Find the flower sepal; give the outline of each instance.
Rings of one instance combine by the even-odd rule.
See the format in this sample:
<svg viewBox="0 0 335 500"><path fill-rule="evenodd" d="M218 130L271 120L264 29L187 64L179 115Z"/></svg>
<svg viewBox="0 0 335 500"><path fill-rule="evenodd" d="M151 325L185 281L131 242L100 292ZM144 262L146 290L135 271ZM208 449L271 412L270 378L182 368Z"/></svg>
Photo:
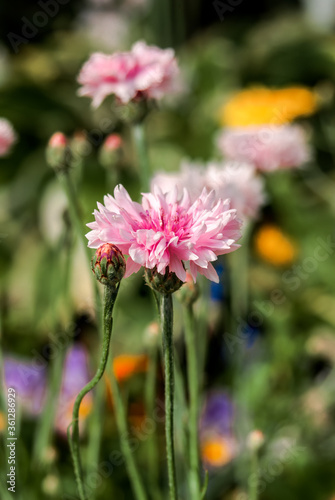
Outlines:
<svg viewBox="0 0 335 500"><path fill-rule="evenodd" d="M184 283L178 278L174 272L170 272L168 267L164 274L159 273L156 267L153 269L145 269L145 279L148 285L155 291L159 293L167 295L175 292L181 288Z"/></svg>

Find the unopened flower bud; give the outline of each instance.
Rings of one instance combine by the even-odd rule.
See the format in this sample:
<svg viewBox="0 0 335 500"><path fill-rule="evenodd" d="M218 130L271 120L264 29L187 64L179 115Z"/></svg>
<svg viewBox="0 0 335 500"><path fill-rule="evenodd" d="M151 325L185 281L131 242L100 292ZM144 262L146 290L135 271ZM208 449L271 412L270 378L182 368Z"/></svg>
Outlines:
<svg viewBox="0 0 335 500"><path fill-rule="evenodd" d="M118 160L120 156L122 144L122 137L118 134L109 134L105 140L100 150L99 155L99 159L101 163L105 168L109 168L115 165Z"/></svg>
<svg viewBox="0 0 335 500"><path fill-rule="evenodd" d="M92 259L91 266L94 273L98 281L104 285L115 286L121 281L124 276L126 269L126 262L120 249L116 246L109 243L105 243L98 248Z"/></svg>
<svg viewBox="0 0 335 500"><path fill-rule="evenodd" d="M55 496L59 489L60 484L59 480L57 476L53 474L48 474L43 480L41 486L44 493L49 496Z"/></svg>
<svg viewBox="0 0 335 500"><path fill-rule="evenodd" d="M154 345L157 343L157 339L159 335L160 331L160 326L158 322L154 321L149 324L145 330L145 341L146 339L148 345Z"/></svg>
<svg viewBox="0 0 335 500"><path fill-rule="evenodd" d="M78 131L74 135L71 141L70 146L71 151L72 155L72 159L74 164L80 163L83 159L85 157L89 155L92 149L92 147L89 142L84 132Z"/></svg>
<svg viewBox="0 0 335 500"><path fill-rule="evenodd" d="M197 283L194 283L193 279L190 273L186 271L186 280L184 284L178 292L178 298L181 302L187 306L191 305L198 299L199 295L199 287Z"/></svg>
<svg viewBox="0 0 335 500"><path fill-rule="evenodd" d="M248 434L247 440L247 444L248 448L252 451L257 451L263 444L265 439L262 431L256 429L252 431Z"/></svg>
<svg viewBox="0 0 335 500"><path fill-rule="evenodd" d="M67 168L69 163L69 154L68 141L65 135L61 132L57 132L52 135L49 141L46 151L46 157L47 161L51 167L57 170L63 170Z"/></svg>
<svg viewBox="0 0 335 500"><path fill-rule="evenodd" d="M154 290L160 293L165 294L170 294L178 290L184 283L178 278L174 272L169 272L169 269L167 267L165 274L159 274L156 267L153 269L145 269L145 278L148 285Z"/></svg>

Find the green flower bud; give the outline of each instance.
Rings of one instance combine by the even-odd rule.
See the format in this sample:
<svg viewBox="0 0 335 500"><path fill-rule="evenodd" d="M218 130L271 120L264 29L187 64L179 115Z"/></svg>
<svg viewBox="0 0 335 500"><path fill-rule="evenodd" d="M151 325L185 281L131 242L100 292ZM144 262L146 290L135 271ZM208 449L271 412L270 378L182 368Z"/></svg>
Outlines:
<svg viewBox="0 0 335 500"><path fill-rule="evenodd" d="M46 151L46 159L49 165L54 169L58 171L66 170L69 166L71 153L68 146L68 141L65 135L61 132L57 132L52 135L49 141Z"/></svg>
<svg viewBox="0 0 335 500"><path fill-rule="evenodd" d="M165 294L170 294L178 290L184 283L178 278L174 272L170 272L168 268L166 269L165 274L159 274L156 268L152 269L145 269L145 278L148 285L154 290L160 293Z"/></svg>
<svg viewBox="0 0 335 500"><path fill-rule="evenodd" d="M119 160L121 156L122 146L122 137L118 134L109 134L106 138L99 152L99 158L101 165L108 169L115 167Z"/></svg>
<svg viewBox="0 0 335 500"><path fill-rule="evenodd" d="M92 259L91 264L92 269L98 281L104 285L115 286L121 281L124 276L126 269L126 262L122 253L118 247L109 243L105 243L98 248Z"/></svg>

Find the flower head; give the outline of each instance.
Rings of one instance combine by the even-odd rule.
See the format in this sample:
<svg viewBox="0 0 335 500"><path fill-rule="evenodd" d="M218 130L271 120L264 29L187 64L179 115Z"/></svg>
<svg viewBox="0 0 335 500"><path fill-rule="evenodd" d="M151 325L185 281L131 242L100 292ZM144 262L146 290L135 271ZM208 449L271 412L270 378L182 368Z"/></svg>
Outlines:
<svg viewBox="0 0 335 500"><path fill-rule="evenodd" d="M266 199L264 185L264 180L256 174L255 170L251 164L231 161L222 164L218 163L209 164L206 173L206 185L210 188L215 189L218 196L222 198L229 198L231 203L231 207L237 210L238 215L242 217L254 219L258 216L260 209L264 204Z"/></svg>
<svg viewBox="0 0 335 500"><path fill-rule="evenodd" d="M141 354L123 354L114 358L113 363L113 369L116 379L120 382L124 381L128 379L133 375L139 373L146 372L148 368L149 363L149 359L147 355Z"/></svg>
<svg viewBox="0 0 335 500"><path fill-rule="evenodd" d="M208 467L221 467L225 465L234 458L237 452L237 442L233 432L233 427L234 407L230 399L225 392L216 391L208 396L201 414L200 423L200 441L201 455L205 465Z"/></svg>
<svg viewBox="0 0 335 500"><path fill-rule="evenodd" d="M248 162L253 164L258 169L264 171L273 171L279 169L285 169L300 166L309 160L311 155L305 132L299 125L284 125L282 126L266 126L250 128L232 128L224 130L218 139L218 145L223 154L228 158L232 160Z"/></svg>
<svg viewBox="0 0 335 500"><path fill-rule="evenodd" d="M261 207L265 203L264 183L263 179L256 174L254 167L250 164L231 161L225 162L209 163L206 165L184 162L179 173L157 173L152 180L152 187L158 185L164 192L177 187L180 193L183 188L187 187L193 201L200 195L203 188L205 187L210 190L214 189L217 199L230 199L230 207L237 210L238 216L244 218L256 218Z"/></svg>
<svg viewBox="0 0 335 500"><path fill-rule="evenodd" d="M204 189L198 199L193 204L186 188L180 200L176 189L164 195L157 186L153 192L143 194L142 204L133 202L123 185L115 187L114 196L109 195L104 198L105 206L98 204L99 210L94 211L95 221L87 225L91 230L87 235L89 247L96 248L107 241L118 246L122 252L128 255L125 277L137 271L143 266L148 269L156 268L158 273L163 274L167 271L172 272L183 282L186 278L185 264L189 265L190 274L196 281L197 272L216 282L218 277L211 262L216 260L218 255L228 253L238 248L236 241L240 236L241 221L237 219L235 210L230 209L228 200L215 200L215 192Z"/></svg>
<svg viewBox="0 0 335 500"><path fill-rule="evenodd" d="M91 97L93 101L93 106L98 107L107 96L113 94L124 104L134 99L161 99L166 94L176 89L176 80L179 72L173 49L161 49L155 46L149 46L143 41L136 42L129 52L121 52L110 55L95 52L84 65L77 80L82 86L79 90L79 95Z"/></svg>
<svg viewBox="0 0 335 500"><path fill-rule="evenodd" d="M0 157L7 155L9 153L10 149L17 139L17 136L12 126L8 120L4 118L0 118Z"/></svg>
<svg viewBox="0 0 335 500"><path fill-rule="evenodd" d="M303 87L291 87L281 89L259 88L253 88L241 91L235 95L225 104L221 110L221 125L231 127L249 127L265 125L281 125L286 124L301 116L312 114L317 109L317 98L315 93L308 89Z"/></svg>
<svg viewBox="0 0 335 500"><path fill-rule="evenodd" d="M43 408L46 392L46 368L41 366L36 366L33 360L22 359L11 357L6 357L4 360L4 379L6 387L10 387L15 389L17 398L24 412L33 416L40 414Z"/></svg>
<svg viewBox="0 0 335 500"><path fill-rule="evenodd" d="M276 266L285 266L290 265L296 256L297 252L296 246L289 237L284 234L277 226L271 224L267 224L262 226L256 234L255 239L255 244L256 250L260 257L261 257L268 262Z"/></svg>
<svg viewBox="0 0 335 500"><path fill-rule="evenodd" d="M95 254L92 258L91 265L92 270L99 282L105 285L114 286L118 284L122 279L125 273L126 267L126 263L123 255L119 248L114 245L109 243L105 243L98 248Z"/></svg>

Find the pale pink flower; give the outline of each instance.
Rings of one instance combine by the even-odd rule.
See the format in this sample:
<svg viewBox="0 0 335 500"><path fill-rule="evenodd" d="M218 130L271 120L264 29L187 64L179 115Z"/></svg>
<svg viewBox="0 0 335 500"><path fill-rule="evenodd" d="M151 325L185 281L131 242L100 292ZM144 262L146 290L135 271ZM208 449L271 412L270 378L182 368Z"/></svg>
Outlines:
<svg viewBox="0 0 335 500"><path fill-rule="evenodd" d="M215 200L215 193L204 189L197 200L193 204L188 192L185 188L181 199L176 189L164 195L157 186L153 193L143 193L142 204L133 202L124 187L120 185L115 188L114 197L107 195L104 200L105 206L98 203L99 210L94 211L95 221L87 225L91 230L87 235L89 247L96 248L107 242L115 244L123 253L128 255L126 277L137 271L143 266L149 269L157 268L158 273L164 274L167 268L185 282L186 274L184 264L188 266L193 279L195 280L198 272L213 281L218 281L218 276L211 262L215 261L219 255L231 252L239 247L236 243L240 236L241 221L237 219L235 210L230 209L228 200Z"/></svg>
<svg viewBox="0 0 335 500"><path fill-rule="evenodd" d="M8 120L4 118L0 118L0 157L4 156L8 154L12 145L16 142L17 138L16 134L12 126Z"/></svg>
<svg viewBox="0 0 335 500"><path fill-rule="evenodd" d="M265 202L264 181L256 172L254 167L250 164L231 161L203 164L187 162L183 162L179 172L168 173L160 172L153 177L151 184L152 190L156 184L165 194L176 187L179 193L186 187L190 194L192 201L195 201L205 186L209 190L215 190L216 198L226 199L230 199L230 207L237 210L238 217L247 218L256 218L260 209Z"/></svg>
<svg viewBox="0 0 335 500"><path fill-rule="evenodd" d="M232 128L224 130L218 139L218 147L227 158L239 161L245 161L254 164L259 170L266 171L273 171L279 169L285 169L300 166L309 160L311 155L305 132L299 125L289 125L275 126L266 126L245 128Z"/></svg>
<svg viewBox="0 0 335 500"><path fill-rule="evenodd" d="M107 96L113 94L124 104L134 99L160 99L167 94L177 90L177 79L179 72L173 49L161 49L155 46L148 46L143 40L134 44L130 52L119 52L112 55L108 55L101 53L94 53L84 65L77 80L82 86L79 90L79 95L92 97L93 101L93 106L98 107Z"/></svg>
<svg viewBox="0 0 335 500"><path fill-rule="evenodd" d="M204 187L206 187L205 180L205 172L206 168L204 164L198 162L184 161L181 162L179 171L168 172L160 171L156 172L152 178L151 183L151 190L153 191L156 185L161 189L163 193L167 193L177 188L179 198L182 196L184 188L186 188L193 203L200 195Z"/></svg>
<svg viewBox="0 0 335 500"><path fill-rule="evenodd" d="M213 163L209 164L205 174L205 183L208 188L215 189L217 196L223 199L230 199L231 208L236 209L239 217L254 219L258 216L260 209L264 204L266 200L264 185L264 179L256 173L254 167L247 163L242 163L231 161L220 163Z"/></svg>

